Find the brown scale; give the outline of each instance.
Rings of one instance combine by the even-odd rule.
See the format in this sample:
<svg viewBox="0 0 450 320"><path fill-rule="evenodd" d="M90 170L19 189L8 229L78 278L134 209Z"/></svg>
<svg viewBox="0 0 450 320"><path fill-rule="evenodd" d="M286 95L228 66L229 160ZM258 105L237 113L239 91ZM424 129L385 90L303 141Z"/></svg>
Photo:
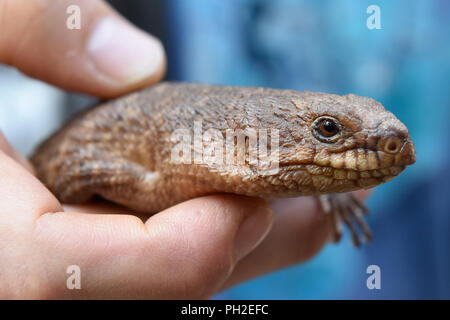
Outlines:
<svg viewBox="0 0 450 320"><path fill-rule="evenodd" d="M266 88L217 86L182 83L163 83L102 104L76 117L41 145L31 159L42 182L64 203L84 202L96 195L138 211L152 214L191 198L218 192L226 192L261 197L267 199L308 195L315 195L323 212L329 216L334 230L333 238L336 242L341 236L343 222L350 228L355 245L359 245L361 240L354 222L363 234L363 240L370 241L371 233L363 218L368 209L349 192L357 189L373 187L391 179L415 162L415 150L407 129L393 114L385 110L381 104L371 99L350 94L342 96L316 92L302 92ZM202 133L209 129L215 129L225 137L227 129L254 129L279 130L279 171L261 175L258 164L247 159L242 163L200 163L180 164L172 161L171 156L176 143L171 141L172 134L179 129L186 129L193 135L195 121L202 121ZM243 147L249 148L248 137ZM210 143L203 142L203 148Z"/></svg>

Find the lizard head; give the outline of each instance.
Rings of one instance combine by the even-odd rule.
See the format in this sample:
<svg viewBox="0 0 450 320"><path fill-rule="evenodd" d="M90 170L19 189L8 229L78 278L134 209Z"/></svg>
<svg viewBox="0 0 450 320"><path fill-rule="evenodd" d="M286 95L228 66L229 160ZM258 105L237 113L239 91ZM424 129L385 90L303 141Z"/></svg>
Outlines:
<svg viewBox="0 0 450 320"><path fill-rule="evenodd" d="M346 192L362 188L369 188L385 182L400 174L407 166L415 163L416 157L415 149L406 126L380 104L372 99L351 94L343 96L321 93L305 92L300 94L300 99L295 96L290 100L296 107L294 121L298 123L289 127L298 129L295 133L291 130L288 135L297 141L295 148L280 145L280 167L281 175L294 175L299 185L312 185L310 192L315 193Z"/></svg>

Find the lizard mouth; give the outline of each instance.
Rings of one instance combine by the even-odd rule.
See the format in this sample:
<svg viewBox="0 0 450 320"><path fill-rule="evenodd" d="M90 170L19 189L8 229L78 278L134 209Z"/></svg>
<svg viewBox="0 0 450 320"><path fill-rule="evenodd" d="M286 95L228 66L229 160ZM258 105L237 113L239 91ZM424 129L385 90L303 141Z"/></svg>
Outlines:
<svg viewBox="0 0 450 320"><path fill-rule="evenodd" d="M302 154L295 154L290 157L285 157L279 165L279 178L293 188L304 186L301 192L310 194L325 193L336 193L353 191L359 189L371 188L386 182L397 176L409 165L413 164L416 158L414 146L410 139L402 140L396 137L389 136L379 141L378 148L350 148L334 152L325 148L314 150L306 158L302 157L305 153L303 149Z"/></svg>
<svg viewBox="0 0 450 320"><path fill-rule="evenodd" d="M322 166L313 164L309 165L296 165L281 165L280 168L283 168L284 171L291 171L306 170L310 174L314 176L321 176L328 177L332 178L336 180L353 180L375 178L379 179L383 179L387 177L394 177L400 174L406 167L405 165L399 166L395 165L387 168L367 170L363 170L363 171L344 168L340 169L329 166Z"/></svg>

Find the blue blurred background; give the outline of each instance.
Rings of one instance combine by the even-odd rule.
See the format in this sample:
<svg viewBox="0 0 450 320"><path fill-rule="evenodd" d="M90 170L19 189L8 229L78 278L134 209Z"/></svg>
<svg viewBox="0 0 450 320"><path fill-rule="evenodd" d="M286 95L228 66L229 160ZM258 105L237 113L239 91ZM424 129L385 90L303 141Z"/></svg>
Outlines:
<svg viewBox="0 0 450 320"><path fill-rule="evenodd" d="M417 163L394 180L378 188L368 202L373 214L368 218L375 235L375 241L359 250L353 249L347 236L339 245L329 245L310 262L283 270L225 291L214 298L221 299L450 299L450 147L450 1L446 0L370 0L317 1L285 0L182 0L140 1L111 0L110 3L137 25L161 38L168 53L169 67L166 79L222 84L264 86L345 94L350 93L371 97L379 101L408 126L417 150ZM0 126L8 137L23 153L29 153L38 140L54 129L48 126L49 118L56 126L71 113L90 102L90 98L68 93L29 79L4 66L0 71ZM366 268L373 263L381 268L381 290L368 290L366 286ZM381 29L368 29L366 21L370 15L366 11L370 5L378 5L381 11ZM29 112L29 104L37 105L35 114ZM38 122L39 114L46 114L46 118Z"/></svg>

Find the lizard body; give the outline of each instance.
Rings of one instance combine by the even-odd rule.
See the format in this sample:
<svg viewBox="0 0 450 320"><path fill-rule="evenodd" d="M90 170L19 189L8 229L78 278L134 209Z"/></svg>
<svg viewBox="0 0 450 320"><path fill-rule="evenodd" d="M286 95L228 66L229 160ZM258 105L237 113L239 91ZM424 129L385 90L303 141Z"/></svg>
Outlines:
<svg viewBox="0 0 450 320"><path fill-rule="evenodd" d="M234 87L179 83L163 83L102 104L78 116L42 144L31 159L38 177L63 203L84 202L97 195L141 212L152 214L190 198L220 192L234 193L265 198L290 197L305 195L329 195L320 197L323 211L332 213L336 234L340 235L340 220L348 224L351 218L356 219L366 237L370 238L370 232L361 217L362 206L352 196L329 196L333 194L374 187L393 178L415 161L415 150L407 129L394 115L373 99L350 95L341 96L332 94L252 87ZM258 138L267 133L268 156L276 155L277 171L262 175L257 162L251 160L250 151L261 148L264 142ZM203 140L197 142L195 132L200 124ZM225 142L235 143L231 156ZM244 143L240 144L237 132L244 132ZM206 156L208 152L217 157L210 162ZM271 138L278 135L278 143L272 142ZM225 147L211 150L211 145ZM359 243L355 232L352 228L355 242ZM209 139L204 139L206 131L210 133ZM174 154L183 158L175 161ZM226 138L231 131L231 141Z"/></svg>

